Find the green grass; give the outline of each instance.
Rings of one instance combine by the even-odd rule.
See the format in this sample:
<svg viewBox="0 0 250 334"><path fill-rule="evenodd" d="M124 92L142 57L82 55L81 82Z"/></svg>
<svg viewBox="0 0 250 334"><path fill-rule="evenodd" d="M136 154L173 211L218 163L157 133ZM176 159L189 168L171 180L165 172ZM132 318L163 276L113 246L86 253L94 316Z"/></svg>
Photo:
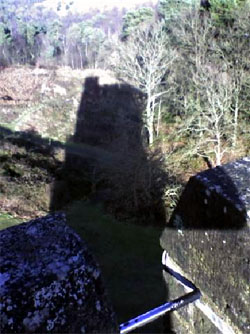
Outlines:
<svg viewBox="0 0 250 334"><path fill-rule="evenodd" d="M120 323L123 322L165 302L166 292L162 279L161 266L161 255L162 251L159 245L160 229L115 221L112 217L105 215L100 207L95 206L82 202L76 202L68 211L68 224L85 240L92 251L101 267L105 283L112 303ZM140 332L149 332L159 333L159 323L151 325L147 330L145 326Z"/></svg>
<svg viewBox="0 0 250 334"><path fill-rule="evenodd" d="M10 214L5 213L1 213L0 211L0 230L2 230L8 227L16 225L22 222L20 219L13 218Z"/></svg>

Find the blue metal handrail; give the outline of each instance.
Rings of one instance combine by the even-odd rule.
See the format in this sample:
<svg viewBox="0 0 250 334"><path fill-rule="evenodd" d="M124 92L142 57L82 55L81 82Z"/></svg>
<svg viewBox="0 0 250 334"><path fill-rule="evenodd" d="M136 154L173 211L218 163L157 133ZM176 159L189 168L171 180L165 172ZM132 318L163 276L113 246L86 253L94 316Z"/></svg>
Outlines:
<svg viewBox="0 0 250 334"><path fill-rule="evenodd" d="M155 320L170 311L176 310L186 305L195 301L201 297L201 293L199 289L191 282L186 278L179 273L172 269L168 256L165 250L162 256L163 269L172 276L178 281L185 287L192 290L192 291L178 298L161 305L151 310L128 321L120 325L120 333L123 334L127 333L137 328L145 325Z"/></svg>

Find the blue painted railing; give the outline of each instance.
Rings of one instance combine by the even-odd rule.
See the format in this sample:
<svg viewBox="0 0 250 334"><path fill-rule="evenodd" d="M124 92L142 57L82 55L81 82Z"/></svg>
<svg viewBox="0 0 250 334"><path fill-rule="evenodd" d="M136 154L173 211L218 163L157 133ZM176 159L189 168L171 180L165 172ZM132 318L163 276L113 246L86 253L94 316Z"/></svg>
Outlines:
<svg viewBox="0 0 250 334"><path fill-rule="evenodd" d="M145 325L155 320L170 311L176 310L186 305L195 301L201 297L200 290L191 282L186 278L172 268L171 267L171 262L168 257L168 256L165 250L162 256L163 269L172 276L178 281L185 287L192 291L178 298L161 305L151 310L128 321L120 325L120 333L123 334L127 333L137 328Z"/></svg>

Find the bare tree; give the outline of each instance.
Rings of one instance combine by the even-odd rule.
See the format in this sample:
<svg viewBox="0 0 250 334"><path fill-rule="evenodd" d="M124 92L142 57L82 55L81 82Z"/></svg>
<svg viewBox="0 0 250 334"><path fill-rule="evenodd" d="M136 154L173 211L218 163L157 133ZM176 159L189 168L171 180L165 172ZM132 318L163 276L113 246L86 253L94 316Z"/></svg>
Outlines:
<svg viewBox="0 0 250 334"><path fill-rule="evenodd" d="M200 16L197 10L193 9L193 11L180 18L180 22L172 29L175 37L180 46L178 51L180 62L179 71L181 72L183 81L183 92L182 107L183 119L185 123L180 130L181 133L185 132L190 139L192 149L188 152L191 154L197 154L214 160L214 164L220 165L226 152L232 151L236 145L238 136L239 122L239 114L245 107L246 96L243 96L247 90L247 78L248 74L246 58L246 53L249 48L246 37L242 31L234 25L232 28L220 28L220 31L215 27L211 18L206 16Z"/></svg>
<svg viewBox="0 0 250 334"><path fill-rule="evenodd" d="M249 115L250 82L249 56L250 52L250 37L249 33L250 29L250 3L248 2L241 8L235 12L235 17L234 26L227 28L227 35L230 40L230 49L225 41L219 45L221 58L227 63L229 73L232 79L233 99L231 107L231 111L233 115L233 135L232 142L233 148L236 148L239 135L239 130L241 126L240 119L241 114L246 113Z"/></svg>
<svg viewBox="0 0 250 334"><path fill-rule="evenodd" d="M192 78L198 93L203 94L203 101L194 101L192 114L186 119L186 125L182 130L189 132L190 136L195 139L195 153L202 156L207 156L214 157L214 164L219 166L222 162L223 156L231 147L232 142L233 120L233 116L230 110L233 99L233 89L232 80L226 72L220 72L220 70L216 68L212 68L204 64L203 69L199 71L199 78Z"/></svg>
<svg viewBox="0 0 250 334"><path fill-rule="evenodd" d="M160 108L156 108L162 96L170 92L170 87L165 81L166 74L171 71L172 64L176 57L176 53L173 48L170 48L170 42L162 24L157 23L145 27L141 27L125 42L121 42L117 43L117 47L115 52L113 55L113 68L118 72L121 77L127 80L146 94L146 108L144 116L144 121L149 133L149 144L152 144L154 140L155 128L154 130L155 123L160 121Z"/></svg>

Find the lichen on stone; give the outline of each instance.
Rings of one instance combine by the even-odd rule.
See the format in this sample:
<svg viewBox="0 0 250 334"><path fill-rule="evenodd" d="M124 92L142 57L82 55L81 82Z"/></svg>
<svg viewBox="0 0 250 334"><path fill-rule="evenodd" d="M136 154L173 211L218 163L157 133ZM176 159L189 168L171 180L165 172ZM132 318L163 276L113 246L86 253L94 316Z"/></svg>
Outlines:
<svg viewBox="0 0 250 334"><path fill-rule="evenodd" d="M80 333L83 327L87 333L96 332L114 333L118 331L114 313L105 293L100 270L93 256L89 251L85 243L66 223L66 218L64 214L58 213L33 220L1 231L0 238L0 250L8 249L8 252L2 252L0 280L1 302L1 333L19 333L26 332L41 333L47 332L54 333Z"/></svg>

